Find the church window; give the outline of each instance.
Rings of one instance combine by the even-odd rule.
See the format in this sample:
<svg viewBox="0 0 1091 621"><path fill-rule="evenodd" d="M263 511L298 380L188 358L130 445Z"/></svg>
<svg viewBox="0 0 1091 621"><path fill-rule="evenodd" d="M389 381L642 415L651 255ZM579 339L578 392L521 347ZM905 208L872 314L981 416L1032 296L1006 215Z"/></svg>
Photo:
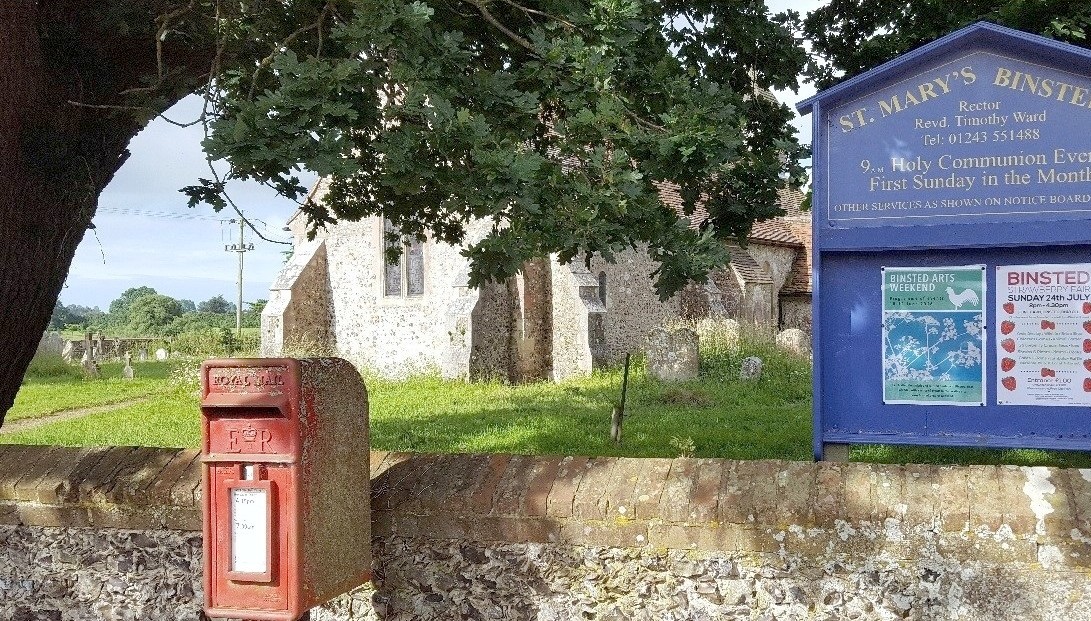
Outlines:
<svg viewBox="0 0 1091 621"><path fill-rule="evenodd" d="M397 244L398 240L389 237L397 231L389 220L384 218L384 296L419 296L424 294L424 252L423 243L415 239L402 246L400 255L395 261L391 262L385 252L391 248L393 244Z"/></svg>

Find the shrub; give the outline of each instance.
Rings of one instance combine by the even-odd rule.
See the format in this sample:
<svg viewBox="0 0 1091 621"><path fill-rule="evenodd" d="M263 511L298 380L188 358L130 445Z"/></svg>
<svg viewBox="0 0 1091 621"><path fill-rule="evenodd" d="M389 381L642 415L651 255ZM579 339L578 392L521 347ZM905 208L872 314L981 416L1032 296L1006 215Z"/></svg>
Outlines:
<svg viewBox="0 0 1091 621"><path fill-rule="evenodd" d="M172 353L203 358L222 357L226 356L243 357L252 356L257 353L260 343L260 335L253 332L244 331L241 341L236 338L234 330L223 328L207 328L200 330L195 330L179 333L171 342Z"/></svg>
<svg viewBox="0 0 1091 621"><path fill-rule="evenodd" d="M33 359L25 374L24 378L58 378L63 377L82 378L82 371L80 367L67 363L61 355L57 354L38 355Z"/></svg>

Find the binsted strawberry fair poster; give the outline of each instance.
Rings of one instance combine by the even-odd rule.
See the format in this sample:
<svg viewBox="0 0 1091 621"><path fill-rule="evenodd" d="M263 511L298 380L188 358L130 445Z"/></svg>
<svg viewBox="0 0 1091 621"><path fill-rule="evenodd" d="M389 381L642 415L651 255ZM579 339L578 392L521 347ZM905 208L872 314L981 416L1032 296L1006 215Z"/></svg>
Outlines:
<svg viewBox="0 0 1091 621"><path fill-rule="evenodd" d="M984 331L985 269L983 265L947 267L883 267L883 402L889 404L984 406Z"/></svg>
<svg viewBox="0 0 1091 621"><path fill-rule="evenodd" d="M1001 405L1078 406L1091 405L1091 264L1039 264L1031 265L997 266L996 280L998 293L996 297L997 347L997 402Z"/></svg>

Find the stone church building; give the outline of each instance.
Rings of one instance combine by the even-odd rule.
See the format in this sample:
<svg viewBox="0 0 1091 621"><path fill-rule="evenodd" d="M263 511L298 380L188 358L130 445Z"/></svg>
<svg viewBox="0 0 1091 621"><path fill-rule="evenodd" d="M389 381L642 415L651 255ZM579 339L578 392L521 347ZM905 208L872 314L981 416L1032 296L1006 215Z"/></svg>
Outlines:
<svg viewBox="0 0 1091 621"><path fill-rule="evenodd" d="M596 257L589 269L580 261L564 265L549 257L527 263L522 273L502 283L488 283L476 290L467 287L468 263L457 247L439 243L417 243L407 247L396 265L384 261L384 220L378 217L338 224L320 232L312 242L305 239L305 216L298 212L288 223L294 239L294 253L273 284L262 318L262 355L275 356L293 348L326 350L387 376L403 376L416 371L438 370L444 377L499 378L512 381L568 378L623 359L625 353L640 350L647 332L671 319L724 316L770 328L797 327L810 332L810 215L798 209L802 194L784 191L780 200L789 215L756 224L746 248L731 247L731 265L711 276L707 284L690 286L667 302L659 302L648 275L657 267L644 253L628 251L612 265ZM664 202L677 208L681 202L676 190L664 184L659 190ZM484 222L467 235L472 241L486 234L488 223ZM321 180L311 193L324 192Z"/></svg>

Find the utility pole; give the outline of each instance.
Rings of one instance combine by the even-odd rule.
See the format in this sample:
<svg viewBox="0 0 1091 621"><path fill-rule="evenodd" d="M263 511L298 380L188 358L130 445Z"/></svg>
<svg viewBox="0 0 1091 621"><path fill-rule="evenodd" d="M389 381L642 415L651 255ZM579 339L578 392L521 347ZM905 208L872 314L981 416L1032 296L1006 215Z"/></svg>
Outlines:
<svg viewBox="0 0 1091 621"><path fill-rule="evenodd" d="M243 282L244 256L245 252L254 250L254 243L248 244L244 243L244 239L245 221L241 218L228 220L230 224L239 223L239 239L238 244L225 245L225 251L234 252L238 253L238 277L237 282L238 290L238 294L236 314L236 338L240 344L243 337L241 333L243 294Z"/></svg>

